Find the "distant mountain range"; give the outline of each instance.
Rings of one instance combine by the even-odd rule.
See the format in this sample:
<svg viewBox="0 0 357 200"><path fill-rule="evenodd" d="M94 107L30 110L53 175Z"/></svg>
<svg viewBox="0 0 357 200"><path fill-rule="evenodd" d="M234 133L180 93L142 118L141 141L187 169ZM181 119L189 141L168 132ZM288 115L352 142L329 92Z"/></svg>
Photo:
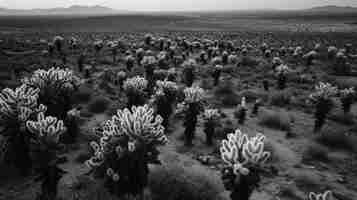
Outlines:
<svg viewBox="0 0 357 200"><path fill-rule="evenodd" d="M317 12L334 13L357 13L357 7L345 6L339 6L330 5L326 6L314 7L309 9L305 9L304 11L313 12Z"/></svg>
<svg viewBox="0 0 357 200"><path fill-rule="evenodd" d="M5 15L108 15L123 14L146 13L162 13L160 12L141 12L122 10L118 10L103 6L96 5L94 6L90 6L75 5L68 7L63 7L44 9L14 9L0 8L0 15L4 16ZM335 14L340 13L338 14L349 13L357 13L357 7L339 6L330 5L326 6L315 7L307 9L295 10L264 9L254 10L246 10L242 11L238 10L231 10L226 12L232 13L235 12L287 12L291 11L292 12L313 13L327 13ZM174 12L166 11L162 14L179 13L193 13L208 12L206 11L192 11ZM207 11L210 13L218 12L221 13L226 11Z"/></svg>
<svg viewBox="0 0 357 200"><path fill-rule="evenodd" d="M45 9L14 9L0 8L0 15L109 15L123 13L128 13L128 11L121 10L117 10L107 7L101 6L95 5L97 6L90 6L74 5L66 8L62 7Z"/></svg>

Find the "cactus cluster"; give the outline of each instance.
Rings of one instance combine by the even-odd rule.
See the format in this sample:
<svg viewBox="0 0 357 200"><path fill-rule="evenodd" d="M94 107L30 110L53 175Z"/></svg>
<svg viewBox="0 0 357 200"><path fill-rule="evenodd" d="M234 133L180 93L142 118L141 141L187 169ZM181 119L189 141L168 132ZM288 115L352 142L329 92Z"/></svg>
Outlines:
<svg viewBox="0 0 357 200"><path fill-rule="evenodd" d="M265 136L261 134L257 134L255 137L250 137L246 134L242 133L238 128L234 133L228 134L226 139L222 141L222 146L220 147L221 157L224 162L229 166L233 168L233 172L237 175L241 174L248 175L250 171L249 168L252 167L259 167L265 163L270 157L271 153L264 150L264 144Z"/></svg>
<svg viewBox="0 0 357 200"><path fill-rule="evenodd" d="M328 101L338 93L338 88L333 86L329 83L320 82L319 84L315 86L315 92L313 93L309 96L310 100L314 103L316 103L323 100L328 100Z"/></svg>
<svg viewBox="0 0 357 200"><path fill-rule="evenodd" d="M186 86L191 87L194 81L195 77L195 69L197 65L196 61L192 59L189 59L182 64L183 68L183 79Z"/></svg>
<svg viewBox="0 0 357 200"><path fill-rule="evenodd" d="M155 57L153 56L144 56L142 60L141 61L141 65L145 66L144 67L156 65L157 63L157 61Z"/></svg>
<svg viewBox="0 0 357 200"><path fill-rule="evenodd" d="M178 104L177 111L177 113L182 113L184 114L184 118L185 132L186 145L192 145L192 140L194 139L196 126L198 118L198 116L203 110L203 101L205 97L204 94L204 90L199 87L195 86L188 88L184 89L184 95L185 97L183 103Z"/></svg>
<svg viewBox="0 0 357 200"><path fill-rule="evenodd" d="M164 133L164 128L161 124L163 119L159 116L154 116L154 110L147 105L137 107L133 106L131 110L127 109L121 110L104 124L102 133L99 144L96 142L90 142L94 152L94 156L85 163L92 169L99 169L104 166L107 184L109 190L119 196L127 194L138 195L147 184L148 168L148 163L155 163L159 162L157 157L158 153L155 146L166 144L168 140ZM128 165L132 166L127 169Z"/></svg>
<svg viewBox="0 0 357 200"><path fill-rule="evenodd" d="M7 88L3 89L0 94L0 121L4 124L11 124L17 121L20 122L26 122L32 113L43 107L38 108L38 99L40 90L38 88L34 89L24 84L14 90Z"/></svg>
<svg viewBox="0 0 357 200"><path fill-rule="evenodd" d="M144 78L139 76L135 76L137 77L130 78L125 81L123 87L125 91L133 91L141 93L145 91L147 87L148 83L148 81Z"/></svg>
<svg viewBox="0 0 357 200"><path fill-rule="evenodd" d="M334 199L333 196L332 192L328 190L323 193L319 194L312 192L310 192L308 196L309 200L332 200Z"/></svg>
<svg viewBox="0 0 357 200"><path fill-rule="evenodd" d="M185 97L184 102L188 104L193 103L198 103L202 101L205 98L204 91L202 88L195 86L193 87L191 87L184 89L184 93Z"/></svg>
<svg viewBox="0 0 357 200"><path fill-rule="evenodd" d="M160 90L164 92L164 93L168 93L168 94L177 92L178 88L178 86L176 82L166 80L162 81L158 80L157 82L156 80L157 90Z"/></svg>
<svg viewBox="0 0 357 200"><path fill-rule="evenodd" d="M38 88L41 90L50 89L54 89L58 91L56 92L68 91L72 91L73 90L80 85L80 79L75 75L74 74L72 70L68 69L64 69L56 68L53 67L48 70L46 70L40 69L35 71L31 77L27 78L27 77L22 80L24 84Z"/></svg>
<svg viewBox="0 0 357 200"><path fill-rule="evenodd" d="M309 98L312 103L315 107L315 123L314 132L318 132L321 129L325 122L328 113L329 113L333 106L333 100L332 98L338 94L338 88L333 86L329 83L325 83L321 82L319 84L315 86L315 92L310 95Z"/></svg>
<svg viewBox="0 0 357 200"><path fill-rule="evenodd" d="M346 113L350 112L351 106L354 100L356 92L355 93L354 87L350 87L352 88L347 88L339 91L340 95L340 99L344 113Z"/></svg>
<svg viewBox="0 0 357 200"><path fill-rule="evenodd" d="M260 179L260 175L262 168L266 161L270 158L271 154L270 152L264 150L264 144L265 136L260 133L253 137L249 137L248 135L243 133L238 129L235 132L227 135L227 139L223 140L220 149L221 157L225 164L225 166L222 171L222 178L225 188L231 191L231 199L237 199L248 200L250 197L254 189L259 186Z"/></svg>
<svg viewBox="0 0 357 200"><path fill-rule="evenodd" d="M203 111L204 127L204 131L206 135L206 144L208 145L212 145L213 143L213 135L214 137L216 127L218 124L219 119L221 115L217 109L205 109L204 113Z"/></svg>
<svg viewBox="0 0 357 200"><path fill-rule="evenodd" d="M45 118L44 112L40 112L37 117L37 121L32 121L30 120L26 122L26 126L30 133L34 134L37 139L40 143L41 144L45 145L49 145L58 144L59 142L60 137L66 130L66 128L62 120L58 120L56 117L46 116Z"/></svg>
<svg viewBox="0 0 357 200"><path fill-rule="evenodd" d="M48 107L48 113L57 117L64 118L68 110L71 109L71 95L77 90L81 83L80 79L76 76L72 70L67 69L53 68L48 69L50 70L45 70L41 69L37 70L33 73L31 77L27 77L21 80L24 84L30 87L37 88L40 90L39 97L39 101Z"/></svg>
<svg viewBox="0 0 357 200"><path fill-rule="evenodd" d="M217 110L219 109L205 109L203 115L203 119L207 121L213 121L219 119L220 115L219 111Z"/></svg>

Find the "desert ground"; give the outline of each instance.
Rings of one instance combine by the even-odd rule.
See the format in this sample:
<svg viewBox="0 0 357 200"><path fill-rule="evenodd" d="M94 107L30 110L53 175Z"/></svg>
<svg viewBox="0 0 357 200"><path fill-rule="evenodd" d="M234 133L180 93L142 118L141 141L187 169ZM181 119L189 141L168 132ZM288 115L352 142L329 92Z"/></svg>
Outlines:
<svg viewBox="0 0 357 200"><path fill-rule="evenodd" d="M348 112L344 112L340 101L341 95L337 94L330 97L332 105L320 130L314 131L316 111L316 104L312 103L310 95L316 91L315 86L321 82L328 83L340 90L357 86L357 22L355 16L301 16L297 14L247 14L207 13L197 14L177 13L173 15L133 15L78 17L0 16L0 89L20 87L22 78L29 77L38 69L49 70L52 66L70 69L82 81L71 97L72 107L80 109L78 121L79 128L76 141L65 145L59 153L67 158L58 166L67 172L59 181L57 198L65 200L93 200L126 199L130 197L118 197L107 190L103 180L94 176L85 162L93 156L90 141L99 141L98 129L120 109L127 108L128 98L122 85L117 83L118 72L125 72L125 79L137 76L147 77L144 66L137 62L136 51L141 47L149 55L159 58L160 51L166 51L156 45L159 38L177 45L171 58L167 58L162 66L155 65L154 80L163 80L171 69L176 72L174 81L181 92L188 86L185 80L185 61L195 60L193 86L204 89L203 103L205 108L217 109L220 114L214 132L212 145L206 145L205 118L199 115L192 145L185 145L185 118L180 113L172 112L165 130L168 142L158 148L161 165L150 165L145 199L162 200L230 200L230 191L225 188L222 179L222 170L226 164L221 157L220 149L222 140L237 129L251 137L261 132L265 137L265 149L272 154L262 169L261 179L251 195L250 200L307 200L310 192L321 193L330 190L336 200L357 200L357 132L356 121L357 105L353 104ZM41 191L41 182L34 181L35 173L24 176L11 164L2 159L0 174L0 200L25 200L36 199ZM349 70L341 74L335 71L339 64L328 56L328 48L333 46L339 49L346 48L346 44L350 44L351 50L343 51ZM219 47L217 55L202 61L201 56L206 41L212 41L212 47L221 42L232 42L233 48ZM278 56L288 69L285 75L285 86L280 87L274 60ZM62 38L61 52L49 50L49 44L57 35ZM221 65L219 82L215 85L213 76L216 65ZM146 104L150 104L155 92L147 91L144 99ZM130 53L135 59L132 69L128 70L127 57ZM221 61L225 50L232 57L228 62ZM182 93L173 107L185 101ZM258 113L252 113L258 99L260 104ZM84 70L79 70L79 58L84 54L82 63ZM316 53L311 60L306 55L312 51ZM70 43L71 38L76 38L76 47ZM245 114L243 122L239 121L243 109ZM302 47L302 53L295 53L298 46ZM192 45L186 48L183 42L188 42ZM117 42L115 47L107 44L111 42ZM152 43L144 43L149 36ZM269 85L269 89L264 88L264 82ZM286 53L282 53L282 47L286 47ZM96 44L103 44L99 49Z"/></svg>

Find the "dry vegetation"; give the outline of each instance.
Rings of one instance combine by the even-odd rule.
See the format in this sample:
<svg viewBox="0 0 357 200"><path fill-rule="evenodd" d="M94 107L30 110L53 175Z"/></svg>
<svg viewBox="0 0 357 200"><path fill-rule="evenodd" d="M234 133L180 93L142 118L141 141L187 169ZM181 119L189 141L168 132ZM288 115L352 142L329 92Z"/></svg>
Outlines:
<svg viewBox="0 0 357 200"><path fill-rule="evenodd" d="M147 32L128 27L125 32L118 32L100 23L110 18L91 18L83 25L83 18L74 20L72 24L68 19L43 19L37 24L38 30L28 27L35 23L32 18L11 25L8 18L0 23L0 27L8 27L0 33L0 60L1 112L0 117L1 141L0 199L28 200L32 199L53 200L53 183L48 171L55 169L60 171L60 178L55 180L56 195L58 199L69 200L91 199L96 200L133 199L137 198L159 200L217 200L246 198L242 193L253 178L254 188L246 195L252 200L272 199L291 200L320 200L316 195L329 190L337 200L357 200L357 140L355 95L353 90L345 90L357 86L357 40L351 32L351 26L343 32L336 33L280 31L283 24L275 24L280 27L272 31L262 27L261 19L257 19L256 31L251 28L236 31L232 21L201 22L202 17L189 21L183 17L164 17L156 16L142 21L140 17L131 17L131 24L150 22L153 28L146 26ZM241 129L247 143L257 138L265 150L259 153L257 162L246 154L247 163L229 154L228 149L222 149L223 141L235 140L231 134ZM23 131L35 135L29 139L50 152L47 160L38 156L32 146L18 139ZM56 79L49 75L48 82L42 85L38 79L25 79L39 73L38 69L59 74ZM33 89L29 97L23 87L19 96L13 95L16 102L6 101L9 88L14 90L22 85ZM53 116L56 120L53 130L41 129L41 120L50 123L48 116ZM118 156L99 155L109 144L120 147L114 149ZM233 187L228 187L231 176L241 176L241 182L233 181ZM28 116L20 112L23 106L31 109ZM23 166L24 159L30 159L34 166ZM12 159L19 155L27 155L28 151L33 151L26 158ZM125 29L128 23L112 22ZM30 99L31 105L25 105L21 98ZM39 172L43 176L39 182L34 181ZM50 189L43 185L49 178L51 183ZM315 30L327 30L320 23ZM325 200L329 200L331 193L325 192ZM188 31L194 24L200 24L194 30ZM46 112L40 109L43 103L47 108ZM65 74L63 69L68 69L72 74ZM242 29L246 24L238 20ZM292 30L290 21L286 26ZM19 145L30 149L19 149ZM243 145L236 150L243 151ZM258 182L254 176L261 177ZM58 22L59 27L53 27Z"/></svg>

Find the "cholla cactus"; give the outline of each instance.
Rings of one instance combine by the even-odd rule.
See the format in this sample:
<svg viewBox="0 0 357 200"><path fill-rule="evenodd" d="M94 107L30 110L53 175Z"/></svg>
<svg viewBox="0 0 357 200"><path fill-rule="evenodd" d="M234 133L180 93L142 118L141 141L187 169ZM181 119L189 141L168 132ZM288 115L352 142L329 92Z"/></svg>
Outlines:
<svg viewBox="0 0 357 200"><path fill-rule="evenodd" d="M310 192L308 197L309 199L310 200L332 200L334 199L333 196L332 192L328 190L323 193L319 194L312 192Z"/></svg>
<svg viewBox="0 0 357 200"><path fill-rule="evenodd" d="M314 103L318 103L318 101L325 100L323 101L331 100L331 98L335 96L338 92L338 88L333 86L329 83L320 82L319 84L315 86L315 92L310 95L310 100Z"/></svg>
<svg viewBox="0 0 357 200"><path fill-rule="evenodd" d="M79 43L78 39L74 37L70 37L72 38L69 40L70 47L73 49L76 49L78 47Z"/></svg>
<svg viewBox="0 0 357 200"><path fill-rule="evenodd" d="M128 100L128 104L127 104L129 108L133 106L143 105L145 102L145 96L146 94L145 90L146 90L148 86L148 82L145 78L137 76L136 77L130 78L125 81L123 85L123 88L127 96Z"/></svg>
<svg viewBox="0 0 357 200"><path fill-rule="evenodd" d="M280 57L274 57L272 61L272 69L275 70L276 70L277 67L283 64L283 62Z"/></svg>
<svg viewBox="0 0 357 200"><path fill-rule="evenodd" d="M332 98L336 95L337 95L338 91L337 87L332 86L331 84L327 83L320 82L319 85L315 86L315 92L310 95L310 100L315 106L315 126L314 131L316 132L320 130L325 122L326 117L328 113L329 113L333 106L333 102Z"/></svg>
<svg viewBox="0 0 357 200"><path fill-rule="evenodd" d="M232 53L232 54L228 56L228 63L232 64L236 64L238 61L238 56L234 53Z"/></svg>
<svg viewBox="0 0 357 200"><path fill-rule="evenodd" d="M350 112L351 106L354 100L356 92L355 93L354 87L350 87L352 88L348 88L341 90L340 91L340 99L343 109L344 113L346 113Z"/></svg>
<svg viewBox="0 0 357 200"><path fill-rule="evenodd" d="M93 43L96 54L98 55L100 50L104 47L104 43L103 40L97 40Z"/></svg>
<svg viewBox="0 0 357 200"><path fill-rule="evenodd" d="M204 131L206 135L206 144L208 145L212 145L213 143L213 138L215 131L215 129L218 124L219 118L220 118L220 114L218 110L216 109L205 109L204 114L203 112L204 126Z"/></svg>
<svg viewBox="0 0 357 200"><path fill-rule="evenodd" d="M148 84L146 79L142 77L137 76L126 80L124 83L124 89L128 91L130 90L140 92L142 93L147 88L147 84Z"/></svg>
<svg viewBox="0 0 357 200"><path fill-rule="evenodd" d="M153 38L152 34L145 34L144 39L145 44L149 46L150 44L151 46L151 40L152 42Z"/></svg>
<svg viewBox="0 0 357 200"><path fill-rule="evenodd" d="M295 48L293 54L294 57L297 58L302 56L303 54L303 50L301 46L299 46Z"/></svg>
<svg viewBox="0 0 357 200"><path fill-rule="evenodd" d="M34 89L25 85L22 85L14 90L7 88L2 90L0 94L0 122L4 128L1 134L3 135L8 144L6 153L12 154L10 157L12 158L11 162L19 169L20 169L22 174L26 174L31 168L32 163L29 152L28 137L25 130L25 125L26 121L35 115L36 113L41 112L46 110L46 107L42 105L38 105L39 89Z"/></svg>
<svg viewBox="0 0 357 200"><path fill-rule="evenodd" d="M213 71L212 75L214 79L214 86L217 86L219 83L219 81L223 67L222 65L215 65Z"/></svg>
<svg viewBox="0 0 357 200"><path fill-rule="evenodd" d="M62 120L59 120L55 117L51 117L49 116L45 117L43 112L40 112L37 117L37 121L27 121L26 124L27 129L33 134L41 146L42 145L49 146L60 143L59 142L60 137L66 130L66 129Z"/></svg>
<svg viewBox="0 0 357 200"><path fill-rule="evenodd" d="M107 44L107 45L109 48L112 54L113 62L114 64L116 61L116 57L119 46L119 42L117 41L109 41Z"/></svg>
<svg viewBox="0 0 357 200"><path fill-rule="evenodd" d="M220 149L221 155L222 160L229 166L233 168L233 172L237 175L248 175L250 172L249 168L260 167L270 158L270 152L264 151L264 144L265 136L261 134L258 134L254 137L249 138L249 135L243 133L238 129L233 133L228 134L227 139L222 141L222 145Z"/></svg>
<svg viewBox="0 0 357 200"><path fill-rule="evenodd" d="M62 47L64 39L63 37L59 36L55 36L53 40L53 43L59 53L62 53Z"/></svg>
<svg viewBox="0 0 357 200"><path fill-rule="evenodd" d="M193 103L199 103L205 98L204 94L204 90L202 88L195 86L194 87L186 88L184 91L184 93L185 97L184 102L188 104Z"/></svg>
<svg viewBox="0 0 357 200"><path fill-rule="evenodd" d="M265 58L270 58L272 54L272 51L270 49L266 49L268 50L265 50L264 55Z"/></svg>
<svg viewBox="0 0 357 200"><path fill-rule="evenodd" d="M276 72L278 88L281 89L285 89L287 80L287 74L288 74L290 70L288 66L283 64L277 67L276 68Z"/></svg>
<svg viewBox="0 0 357 200"><path fill-rule="evenodd" d="M157 64L157 61L155 57L153 56L144 56L141 62L141 64L145 69L145 77L148 81L148 87L150 90L153 89L154 85L155 85L154 76L154 71Z"/></svg>
<svg viewBox="0 0 357 200"><path fill-rule="evenodd" d="M337 53L338 53L338 48L337 48L334 46L329 46L327 50L329 52L327 52L329 60L330 59L331 59L335 58Z"/></svg>
<svg viewBox="0 0 357 200"><path fill-rule="evenodd" d="M182 65L184 69L183 70L183 78L186 85L186 86L191 87L194 81L195 77L195 69L197 65L196 61L192 59L188 59L190 60L185 61Z"/></svg>
<svg viewBox="0 0 357 200"><path fill-rule="evenodd" d="M156 84L155 94L153 95L152 100L158 114L163 117L163 125L166 129L168 127L169 119L171 115L173 112L173 104L175 103L177 95L178 89L177 83L165 80L163 81L157 81Z"/></svg>
<svg viewBox="0 0 357 200"><path fill-rule="evenodd" d="M122 90L124 82L127 77L127 73L124 71L119 71L116 75L116 84L120 84L119 85Z"/></svg>
<svg viewBox="0 0 357 200"><path fill-rule="evenodd" d="M225 50L222 54L222 63L223 65L227 65L228 63L228 52L226 51Z"/></svg>
<svg viewBox="0 0 357 200"><path fill-rule="evenodd" d="M55 48L55 46L53 42L49 42L47 45L48 52L50 56L53 56Z"/></svg>
<svg viewBox="0 0 357 200"><path fill-rule="evenodd" d="M207 65L207 56L206 51L202 50L200 53L200 62L205 65L206 63Z"/></svg>
<svg viewBox="0 0 357 200"><path fill-rule="evenodd" d="M245 97L242 97L241 102L237 107L237 109L234 114L237 119L238 119L238 123L240 124L244 124L244 123L246 119L247 112L246 99Z"/></svg>
<svg viewBox="0 0 357 200"><path fill-rule="evenodd" d="M214 121L218 119L219 119L220 115L219 111L216 109L205 109L203 115L203 119L207 121L212 121L210 120Z"/></svg>
<svg viewBox="0 0 357 200"><path fill-rule="evenodd" d="M63 134L63 137L61 137L61 141L66 144L70 144L75 142L78 134L79 132L79 128L80 110L76 108L73 108L67 112L67 115L64 122L65 122L65 125L67 128L66 134Z"/></svg>
<svg viewBox="0 0 357 200"><path fill-rule="evenodd" d="M49 114L62 118L64 118L67 111L71 109L71 98L72 94L76 91L81 83L80 78L76 76L72 70L66 69L54 68L50 68L48 71L42 69L36 70L30 78L24 78L22 81L25 85L36 88L40 89L39 98L40 102L45 104L48 108Z"/></svg>
<svg viewBox="0 0 357 200"><path fill-rule="evenodd" d="M158 61L158 66L162 69L167 69L168 66L167 59L168 58L167 53L166 51L162 51L157 55Z"/></svg>
<svg viewBox="0 0 357 200"><path fill-rule="evenodd" d="M260 47L261 52L264 54L266 51L266 49L267 51L269 47L267 43L263 42L261 46Z"/></svg>
<svg viewBox="0 0 357 200"><path fill-rule="evenodd" d="M336 74L341 75L349 75L351 72L351 68L344 50L339 50L336 55L334 63L334 70Z"/></svg>
<svg viewBox="0 0 357 200"><path fill-rule="evenodd" d="M204 91L202 88L196 87L185 88L184 93L185 97L184 102L180 106L185 115L184 124L186 128L185 129L185 133L186 145L192 145L192 141L194 138L195 132L198 116L203 109L203 101L205 97L204 95Z"/></svg>
<svg viewBox="0 0 357 200"><path fill-rule="evenodd" d="M144 56L145 52L146 51L142 48L137 49L135 52L135 56L136 54L138 64L141 65L141 62Z"/></svg>
<svg viewBox="0 0 357 200"><path fill-rule="evenodd" d="M60 179L65 172L57 166L58 162L58 158L57 151L60 141L60 136L67 130L62 120L59 120L55 117L51 117L49 116L45 117L43 111L37 115L37 121L27 121L26 126L28 130L32 135L33 146L32 152L34 152L34 160L40 173L39 179L42 180L41 187L42 191L40 199L56 199L57 193L57 186Z"/></svg>
<svg viewBox="0 0 357 200"><path fill-rule="evenodd" d="M313 60L317 58L318 54L315 50L313 50L309 52L303 56L303 59L306 59L306 65L309 66L313 64Z"/></svg>
<svg viewBox="0 0 357 200"><path fill-rule="evenodd" d="M141 60L141 65L143 65L145 67L151 66L155 66L157 63L157 61L155 57L153 56L144 56L142 62Z"/></svg>
<svg viewBox="0 0 357 200"><path fill-rule="evenodd" d="M158 90L162 90L164 93L169 95L171 94L175 94L177 92L178 88L178 86L176 82L168 81L169 80L160 81L160 80L156 82L157 88Z"/></svg>
<svg viewBox="0 0 357 200"><path fill-rule="evenodd" d="M223 62L221 57L216 56L216 57L213 58L211 62L214 66L217 65L221 65Z"/></svg>
<svg viewBox="0 0 357 200"><path fill-rule="evenodd" d="M3 89L0 94L0 106L1 104L0 113L0 120L2 124L7 125L12 125L17 126L26 122L33 113L38 109L38 103L37 103L39 95L40 90L37 88L35 89L28 86L24 84L14 90L7 88ZM43 108L43 106L40 107Z"/></svg>
<svg viewBox="0 0 357 200"><path fill-rule="evenodd" d="M135 59L134 58L132 55L129 55L125 57L125 61L127 70L130 71L131 71L131 70L134 66Z"/></svg>
<svg viewBox="0 0 357 200"><path fill-rule="evenodd" d="M232 191L231 196L231 200L235 199L248 200L255 187L257 187L260 180L259 170L265 163L270 157L271 153L264 150L264 144L265 136L261 134L257 134L256 136L249 138L247 134L242 133L238 128L235 132L227 135L227 139L222 141L222 145L220 149L222 159L226 165L222 173L222 178L226 188L227 189ZM236 178L239 177L239 181L237 183Z"/></svg>
<svg viewBox="0 0 357 200"><path fill-rule="evenodd" d="M113 116L111 120L107 121L104 125L101 138L100 143L92 142L91 145L95 152L93 157L85 163L91 168L98 169L104 168L106 177L106 185L110 191L119 196L130 194L136 195L141 193L143 188L147 186L148 166L149 163L158 163L158 156L159 152L156 150L156 146L165 144L167 141L162 124L162 118L159 116L154 116L154 110L147 105L137 107L130 109L118 110L117 114ZM125 167L130 163L130 168Z"/></svg>

